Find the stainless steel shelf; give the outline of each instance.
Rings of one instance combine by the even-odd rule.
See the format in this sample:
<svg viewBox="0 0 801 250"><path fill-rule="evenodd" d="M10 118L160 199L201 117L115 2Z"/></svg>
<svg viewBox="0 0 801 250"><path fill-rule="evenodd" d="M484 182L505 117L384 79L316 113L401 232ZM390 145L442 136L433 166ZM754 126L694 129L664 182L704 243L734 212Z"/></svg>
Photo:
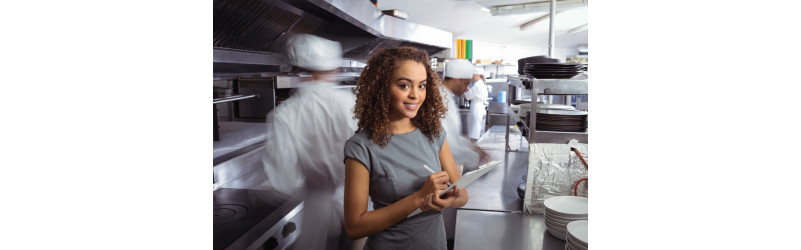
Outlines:
<svg viewBox="0 0 801 250"><path fill-rule="evenodd" d="M520 87L523 87L522 81L529 81L533 82L533 94L548 95L584 95L588 94L588 80L555 79L539 79L519 76L517 77L509 77L509 84Z"/></svg>
<svg viewBox="0 0 801 250"><path fill-rule="evenodd" d="M522 124L524 130L528 132L529 131L530 131L529 127L519 116L518 111L517 113L513 111L508 113L507 114L511 120L510 122L514 122L514 126L518 124L518 122Z"/></svg>
<svg viewBox="0 0 801 250"><path fill-rule="evenodd" d="M218 98L213 100L213 104L228 102L246 99L257 97L256 93L252 95L246 95L248 96L242 95L238 95L222 98Z"/></svg>
<svg viewBox="0 0 801 250"><path fill-rule="evenodd" d="M576 139L580 143L588 143L588 132L571 132L549 131L540 130L538 131L532 131L532 135L533 134L531 143L554 143L565 144L572 139Z"/></svg>
<svg viewBox="0 0 801 250"><path fill-rule="evenodd" d="M213 99L213 141L220 141L220 136L218 116L217 113L218 109L216 104L247 99L251 98L258 97L258 94L251 95L236 95L228 97ZM229 106L229 121L234 108L229 105Z"/></svg>
<svg viewBox="0 0 801 250"><path fill-rule="evenodd" d="M535 79L533 82L534 90L536 94L553 95L583 95L588 94L588 81L586 80L553 79Z"/></svg>
<svg viewBox="0 0 801 250"><path fill-rule="evenodd" d="M524 88L523 81L530 81L532 84L531 110L536 110L537 105L536 100L538 95L588 95L588 80L552 79L539 79L524 77L519 77L509 77L508 80L510 94L512 86L520 88ZM528 141L531 143L567 143L570 139L575 139L582 143L588 143L588 132L568 132L554 131L536 130L536 126L527 126L521 129L528 129ZM512 115L515 112L507 112L507 135L508 133L508 127L512 122L517 123L518 119ZM536 124L536 112L531 112L530 124ZM511 98L507 97L507 105L512 102ZM512 151L508 147L506 151Z"/></svg>
<svg viewBox="0 0 801 250"><path fill-rule="evenodd" d="M537 95L588 95L588 80L553 79L531 79L533 83L532 99L536 101ZM533 143L566 143L572 139L576 139L581 143L588 143L588 132L567 132L555 131L537 130L535 125L531 130L529 140ZM536 112L532 112L530 119L530 124L536 124L537 117ZM538 103L532 102L531 110L536 110Z"/></svg>

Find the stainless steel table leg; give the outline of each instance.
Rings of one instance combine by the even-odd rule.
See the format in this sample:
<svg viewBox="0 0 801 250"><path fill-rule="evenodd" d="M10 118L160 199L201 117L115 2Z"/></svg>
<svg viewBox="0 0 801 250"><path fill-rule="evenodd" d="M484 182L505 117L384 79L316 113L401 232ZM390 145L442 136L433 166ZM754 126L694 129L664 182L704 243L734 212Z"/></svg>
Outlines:
<svg viewBox="0 0 801 250"><path fill-rule="evenodd" d="M230 102L226 104L227 106L228 111L227 114L227 119L229 122L233 121L234 106L234 102ZM238 103L237 101L236 103Z"/></svg>
<svg viewBox="0 0 801 250"><path fill-rule="evenodd" d="M219 134L219 129L218 118L218 114L217 116L218 109L216 104L213 104L213 140L216 141L220 141Z"/></svg>

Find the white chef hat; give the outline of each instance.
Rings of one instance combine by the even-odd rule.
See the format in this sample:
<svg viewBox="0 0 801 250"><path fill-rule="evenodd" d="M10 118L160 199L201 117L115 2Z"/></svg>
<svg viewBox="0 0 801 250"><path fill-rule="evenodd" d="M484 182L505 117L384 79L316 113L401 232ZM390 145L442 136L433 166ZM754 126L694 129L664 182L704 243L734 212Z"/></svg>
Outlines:
<svg viewBox="0 0 801 250"><path fill-rule="evenodd" d="M483 67L476 67L473 72L473 74L484 75L485 73L485 71Z"/></svg>
<svg viewBox="0 0 801 250"><path fill-rule="evenodd" d="M332 70L340 66L342 62L342 48L339 42L328 40L317 36L306 34L297 34L289 39L287 43L287 54L292 65L313 71L325 71Z"/></svg>
<svg viewBox="0 0 801 250"><path fill-rule="evenodd" d="M474 67L468 60L464 59L454 59L447 63L444 74L446 78L447 77L461 79L471 79L474 71Z"/></svg>

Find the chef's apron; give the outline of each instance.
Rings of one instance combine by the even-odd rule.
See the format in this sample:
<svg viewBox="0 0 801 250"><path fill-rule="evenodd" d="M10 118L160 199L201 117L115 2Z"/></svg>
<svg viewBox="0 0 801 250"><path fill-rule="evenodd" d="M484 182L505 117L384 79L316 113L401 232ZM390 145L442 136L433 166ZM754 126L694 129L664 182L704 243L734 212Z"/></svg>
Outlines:
<svg viewBox="0 0 801 250"><path fill-rule="evenodd" d="M468 118L468 136L472 139L479 139L481 135L484 130L484 118L486 115L486 111L484 103L480 102L471 102L470 107L470 114Z"/></svg>

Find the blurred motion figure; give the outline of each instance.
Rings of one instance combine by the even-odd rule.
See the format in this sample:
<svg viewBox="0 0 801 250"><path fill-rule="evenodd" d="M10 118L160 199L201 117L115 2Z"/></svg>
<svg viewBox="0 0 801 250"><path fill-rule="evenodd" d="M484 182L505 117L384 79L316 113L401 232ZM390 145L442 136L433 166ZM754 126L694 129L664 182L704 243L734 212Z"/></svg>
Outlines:
<svg viewBox="0 0 801 250"><path fill-rule="evenodd" d="M350 89L337 88L336 75L342 62L342 49L340 43L308 34L301 34L293 37L288 41L288 56L292 65L310 72L314 80L301 83L294 94L268 114L265 151L262 160L267 180L260 188L272 191L278 197L285 200L294 197L304 197L303 222L300 228L300 236L293 246L296 249L351 249L352 242L344 234L343 208L344 178L345 172L343 146L346 140L355 133L357 128L352 111L355 104L355 96Z"/></svg>
<svg viewBox="0 0 801 250"><path fill-rule="evenodd" d="M447 136L451 151L457 165L463 165L465 170L460 172L471 170L479 166L479 162L489 160L489 156L474 143L461 134L462 123L458 107L454 98L456 96L463 96L468 89L468 85L473 77L474 67L468 60L462 59L456 59L448 62L445 68L442 84L445 88L440 88L441 97L447 106L447 112L442 124Z"/></svg>

